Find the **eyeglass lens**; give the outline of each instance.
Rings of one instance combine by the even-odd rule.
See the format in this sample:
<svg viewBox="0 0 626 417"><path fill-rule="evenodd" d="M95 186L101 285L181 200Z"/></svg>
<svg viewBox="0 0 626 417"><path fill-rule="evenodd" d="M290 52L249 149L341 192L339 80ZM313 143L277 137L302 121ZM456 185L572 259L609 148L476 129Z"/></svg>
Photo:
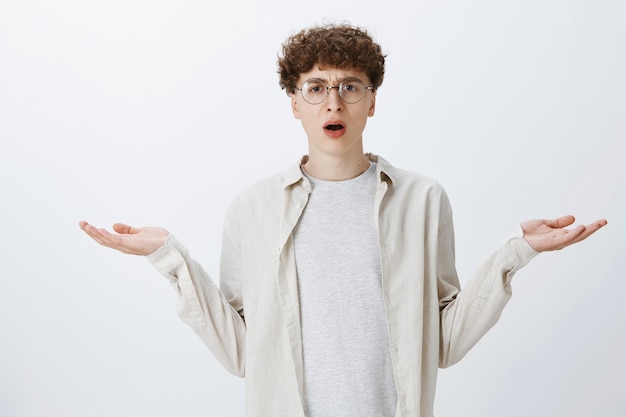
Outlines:
<svg viewBox="0 0 626 417"><path fill-rule="evenodd" d="M348 78L344 80L337 86L330 87L326 85L324 81L320 79L310 79L305 82L300 90L304 99L311 104L318 104L324 101L327 97L331 89L336 88L340 97L344 102L352 104L361 100L365 94L366 88L362 81L357 78Z"/></svg>

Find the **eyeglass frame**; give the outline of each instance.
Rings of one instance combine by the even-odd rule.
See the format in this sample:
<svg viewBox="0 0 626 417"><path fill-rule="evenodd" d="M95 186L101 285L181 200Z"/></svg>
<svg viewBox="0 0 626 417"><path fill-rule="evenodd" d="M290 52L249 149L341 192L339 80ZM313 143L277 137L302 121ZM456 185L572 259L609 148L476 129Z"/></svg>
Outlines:
<svg viewBox="0 0 626 417"><path fill-rule="evenodd" d="M303 99L308 103L312 105L318 105L324 103L328 98L330 94L330 90L337 89L339 98L346 104L355 104L361 101L365 96L365 92L368 90L375 92L373 85L368 86L367 87L363 81L356 77L348 77L343 80L336 86L328 86L325 81L319 78L311 78L304 81L301 88L296 87L295 89L299 91ZM323 100L317 103L312 103L308 101L305 97L303 92L303 88L306 84L313 80L317 80L321 82L326 88L326 95ZM358 100L353 102L349 102L345 100L342 96L341 92L341 88L343 84L347 80L355 80L361 83L364 88L362 97Z"/></svg>

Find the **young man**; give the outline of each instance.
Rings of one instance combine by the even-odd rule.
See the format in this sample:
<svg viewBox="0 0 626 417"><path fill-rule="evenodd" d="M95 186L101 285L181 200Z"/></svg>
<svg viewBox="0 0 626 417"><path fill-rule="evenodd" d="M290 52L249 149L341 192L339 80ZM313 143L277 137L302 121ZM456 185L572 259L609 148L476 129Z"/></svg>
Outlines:
<svg viewBox="0 0 626 417"><path fill-rule="evenodd" d="M100 244L125 252L144 256L173 283L179 294L179 315L200 336L219 361L232 373L246 378L246 415L257 417L432 417L437 370L459 361L497 320L511 295L510 278L539 252L559 249L584 239L606 224L604 220L567 230L574 220L573 216L524 222L508 240L482 264L461 292L454 264L454 241L451 206L442 187L434 180L396 168L382 158L364 153L362 136L368 118L374 116L377 90L383 80L385 59L380 48L364 30L343 24L307 29L287 39L279 62L280 84L290 95L292 112L301 121L308 140L308 155L287 171L253 185L241 193L232 204L225 219L219 290L178 240L162 228L136 228L121 224L114 225L115 235L81 221L81 228Z"/></svg>

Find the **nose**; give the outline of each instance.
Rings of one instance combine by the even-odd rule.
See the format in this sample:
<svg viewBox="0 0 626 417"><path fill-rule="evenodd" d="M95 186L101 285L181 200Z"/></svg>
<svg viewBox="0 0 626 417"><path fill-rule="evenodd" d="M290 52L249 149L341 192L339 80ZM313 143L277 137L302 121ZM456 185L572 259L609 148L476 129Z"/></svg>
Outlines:
<svg viewBox="0 0 626 417"><path fill-rule="evenodd" d="M326 101L327 111L338 111L342 109L344 103L339 94L339 87L329 87L327 100Z"/></svg>

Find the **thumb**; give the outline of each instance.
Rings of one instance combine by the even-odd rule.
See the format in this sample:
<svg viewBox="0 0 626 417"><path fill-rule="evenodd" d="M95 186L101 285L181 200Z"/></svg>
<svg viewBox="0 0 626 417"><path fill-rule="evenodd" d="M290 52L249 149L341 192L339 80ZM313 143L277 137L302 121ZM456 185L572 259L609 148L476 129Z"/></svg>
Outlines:
<svg viewBox="0 0 626 417"><path fill-rule="evenodd" d="M136 233L136 230L132 227L128 225L121 223L115 223L113 226L113 230L119 234L129 234Z"/></svg>
<svg viewBox="0 0 626 417"><path fill-rule="evenodd" d="M572 215L567 215L552 220L546 221L546 225L547 225L553 228L558 228L558 229L566 227L572 225L575 221L575 217Z"/></svg>

